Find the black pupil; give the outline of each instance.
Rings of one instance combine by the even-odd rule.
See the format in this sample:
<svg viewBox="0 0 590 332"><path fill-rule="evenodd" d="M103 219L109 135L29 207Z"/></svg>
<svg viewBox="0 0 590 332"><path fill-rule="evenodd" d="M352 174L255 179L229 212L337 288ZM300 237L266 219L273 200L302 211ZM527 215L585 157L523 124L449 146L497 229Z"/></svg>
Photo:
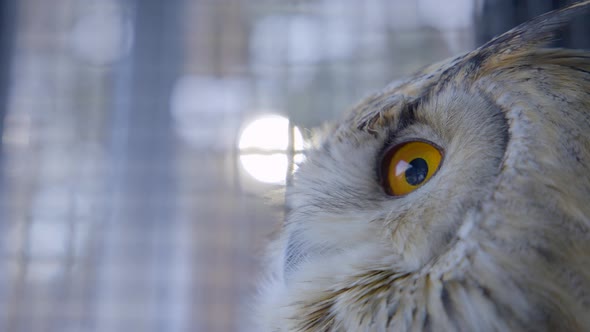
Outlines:
<svg viewBox="0 0 590 332"><path fill-rule="evenodd" d="M405 172L406 181L411 185L416 186L420 184L425 180L428 173L428 167L427 163L424 159L420 158L415 158L409 164L409 168Z"/></svg>

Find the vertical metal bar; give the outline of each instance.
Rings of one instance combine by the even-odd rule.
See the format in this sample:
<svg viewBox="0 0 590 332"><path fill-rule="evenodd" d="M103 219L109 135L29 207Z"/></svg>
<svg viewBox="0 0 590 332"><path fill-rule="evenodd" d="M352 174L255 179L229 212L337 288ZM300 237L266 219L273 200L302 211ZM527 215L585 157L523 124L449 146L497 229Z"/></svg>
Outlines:
<svg viewBox="0 0 590 332"><path fill-rule="evenodd" d="M113 165L111 213L105 226L105 238L100 259L97 306L98 314L112 321L98 321L97 330L119 329L124 327L123 313L108 305L125 298L125 294L114 293L120 282L116 276L121 275L121 270L126 270L130 259L137 252L121 252L122 248L111 244L120 244L128 241L141 244L141 264L132 273L138 277L137 284L140 289L149 288L149 293L132 295L144 297L147 310L145 319L136 322L138 329L146 328L156 331L170 330L169 325L174 323L161 318L171 301L168 287L163 287L169 278L172 250L164 245L173 244L175 221L173 206L175 190L174 177L175 165L174 136L169 108L171 91L181 68L183 54L180 33L182 25L181 17L184 0L167 1L153 0L128 0L129 7L134 19L134 42L129 59L120 65L114 89L114 118L111 145L112 161ZM169 194L167 201L160 201Z"/></svg>
<svg viewBox="0 0 590 332"><path fill-rule="evenodd" d="M12 67L16 37L16 28L19 9L17 0L0 0L0 196L8 192L3 192L5 187L5 178L6 174L3 144L4 124L9 105L9 93L12 80ZM13 299L19 301L18 292L23 289L23 275L25 271L23 265L19 265L18 276L8 279L10 281L0 283L0 295L5 296L6 300L6 304L10 303L10 307L5 310L6 314L0 322L0 329L9 331L12 326L16 324L15 319L18 315L17 309L21 308L20 303L13 307L12 305ZM26 264L27 260L24 249L20 247L18 259L19 264ZM20 242L22 245L26 240L26 231L24 227L17 235L22 238ZM9 223L0 221L0 230L5 235L7 231L5 228ZM0 217L6 215L8 211L0 211ZM6 210L11 210L7 206Z"/></svg>
<svg viewBox="0 0 590 332"><path fill-rule="evenodd" d="M13 50L15 39L15 29L17 22L17 2L14 0L0 0L0 84L0 138L3 138L3 125L7 110L8 104L8 95L11 79L11 69ZM0 160L3 160L2 155L0 149Z"/></svg>

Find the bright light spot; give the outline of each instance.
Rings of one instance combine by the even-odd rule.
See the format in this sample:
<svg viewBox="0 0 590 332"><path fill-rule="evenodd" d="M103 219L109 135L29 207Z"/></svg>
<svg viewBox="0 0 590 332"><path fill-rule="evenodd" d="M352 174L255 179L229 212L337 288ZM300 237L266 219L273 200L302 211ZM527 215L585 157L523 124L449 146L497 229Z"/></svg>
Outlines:
<svg viewBox="0 0 590 332"><path fill-rule="evenodd" d="M294 157L295 168L297 168L297 164L298 164L302 163L305 159L305 157L304 155L300 153L301 154L296 154Z"/></svg>
<svg viewBox="0 0 590 332"><path fill-rule="evenodd" d="M242 165L247 172L259 181L267 183L284 183L288 167L288 160L286 154L273 154L269 155L255 154L249 155L241 155L240 160Z"/></svg>
<svg viewBox="0 0 590 332"><path fill-rule="evenodd" d="M242 132L238 145L241 151L240 160L242 167L253 177L257 180L262 182L269 183L284 184L289 166L287 154L289 146L289 120L283 116L273 115L268 115L251 122ZM293 127L293 145L294 151L301 151L303 148L303 138L299 128ZM303 160L303 154L297 154L294 158L297 163ZM269 152L267 155L263 152ZM251 150L250 154L247 149Z"/></svg>
<svg viewBox="0 0 590 332"><path fill-rule="evenodd" d="M411 166L410 164L403 160L400 160L398 164L396 166L395 172L395 176L399 176L407 171Z"/></svg>
<svg viewBox="0 0 590 332"><path fill-rule="evenodd" d="M248 148L257 149L268 151L287 151L289 143L289 120L283 116L273 115L269 115L258 119L249 124L243 131L239 143L239 148L243 150ZM294 139L293 146L295 150L301 150L303 147L303 139L299 129L294 127Z"/></svg>

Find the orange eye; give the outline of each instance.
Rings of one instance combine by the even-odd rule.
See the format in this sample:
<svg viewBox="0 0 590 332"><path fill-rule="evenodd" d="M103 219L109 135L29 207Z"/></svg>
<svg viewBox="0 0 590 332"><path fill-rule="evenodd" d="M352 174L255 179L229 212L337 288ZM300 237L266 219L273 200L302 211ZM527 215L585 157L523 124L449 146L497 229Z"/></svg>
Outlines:
<svg viewBox="0 0 590 332"><path fill-rule="evenodd" d="M384 156L381 169L383 182L384 187L388 194L395 196L400 196L410 193L424 184L434 175L439 168L442 160L442 152L434 144L422 141L409 141L394 146L388 150Z"/></svg>

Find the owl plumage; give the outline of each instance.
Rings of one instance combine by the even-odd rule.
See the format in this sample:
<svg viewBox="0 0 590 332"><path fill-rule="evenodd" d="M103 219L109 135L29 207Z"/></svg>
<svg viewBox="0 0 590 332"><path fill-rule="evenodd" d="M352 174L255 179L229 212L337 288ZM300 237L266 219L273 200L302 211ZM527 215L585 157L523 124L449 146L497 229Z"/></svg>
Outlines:
<svg viewBox="0 0 590 332"><path fill-rule="evenodd" d="M428 67L404 81L393 84L357 105L342 122L326 126L287 188L286 201L288 212L280 235L271 246L268 279L262 286L258 307L260 328L269 331L374 331L435 330L494 331L523 330L590 330L590 52L543 48L555 29L590 6L588 0L534 19L494 39L474 51ZM383 187L382 159L387 148L409 141L427 141L440 148L443 159L436 173L417 189L405 195L391 196Z"/></svg>

